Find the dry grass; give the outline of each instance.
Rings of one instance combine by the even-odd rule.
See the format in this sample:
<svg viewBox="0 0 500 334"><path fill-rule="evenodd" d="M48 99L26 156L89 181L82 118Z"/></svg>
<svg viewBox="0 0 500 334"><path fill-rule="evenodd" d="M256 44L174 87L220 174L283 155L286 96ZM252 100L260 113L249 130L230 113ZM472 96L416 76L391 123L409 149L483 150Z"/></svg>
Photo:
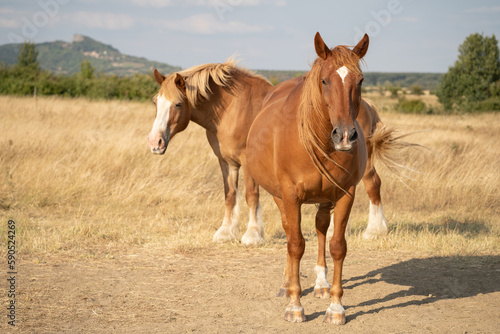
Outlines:
<svg viewBox="0 0 500 334"><path fill-rule="evenodd" d="M221 178L217 160L210 149L202 129L193 123L173 140L164 157L150 154L146 141L154 116L154 107L146 103L118 102L97 102L51 98L33 99L1 96L0 101L0 183L1 255L6 253L6 220L16 220L18 249L23 256L35 259L51 254L85 257L101 256L126 251L132 247L162 247L181 252L211 245L211 237L221 223L224 208ZM402 156L402 162L419 170L408 183L410 190L383 168L379 168L383 183L383 197L386 215L390 222L389 237L367 242L360 238L366 223L369 201L361 185L352 214L352 233L349 238L350 247L388 249L447 255L498 254L500 242L500 169L499 116L492 114L469 116L430 116L393 114L385 103L384 121L409 131L427 129L431 131L415 134L410 140L427 146L431 151L413 149ZM264 248L284 242L278 210L269 195L262 194L267 243ZM314 240L314 205L304 209L304 231L308 240ZM246 207L242 204L241 229L247 224Z"/></svg>

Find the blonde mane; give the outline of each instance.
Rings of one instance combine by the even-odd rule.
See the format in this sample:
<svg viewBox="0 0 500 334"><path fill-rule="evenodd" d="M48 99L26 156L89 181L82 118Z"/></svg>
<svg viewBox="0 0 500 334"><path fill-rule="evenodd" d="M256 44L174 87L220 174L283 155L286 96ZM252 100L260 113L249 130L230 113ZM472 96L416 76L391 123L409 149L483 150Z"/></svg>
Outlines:
<svg viewBox="0 0 500 334"><path fill-rule="evenodd" d="M341 45L336 47L332 51L332 55L325 60L317 58L313 64L310 71L306 75L298 111L299 138L301 143L322 175L326 177L329 181L347 193L347 190L342 189L331 175L321 160L320 157L332 162L347 173L349 172L337 163L334 159L330 157L331 147L331 124L326 113L324 111L324 106L321 88L321 69L324 61L332 62L335 69L345 66L351 71L357 74L361 74L361 69L359 64L360 58L353 52L345 46Z"/></svg>
<svg viewBox="0 0 500 334"><path fill-rule="evenodd" d="M238 61L231 57L223 63L212 63L195 66L178 72L184 78L186 85L186 93L188 101L192 106L197 107L199 103L210 99L213 93L210 87L210 78L217 85L224 88L231 88L237 76L241 74L248 76L256 77L268 81L265 78L249 70L237 66ZM159 93L169 97L173 101L180 101L183 97L182 93L177 88L174 82L175 77L175 73L168 76L163 83Z"/></svg>

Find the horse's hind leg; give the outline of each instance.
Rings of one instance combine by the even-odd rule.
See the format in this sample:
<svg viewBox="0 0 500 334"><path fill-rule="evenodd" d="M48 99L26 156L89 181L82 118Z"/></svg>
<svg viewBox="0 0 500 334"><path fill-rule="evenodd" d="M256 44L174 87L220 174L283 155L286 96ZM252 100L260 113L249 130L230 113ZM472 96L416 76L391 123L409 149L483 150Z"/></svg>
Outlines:
<svg viewBox="0 0 500 334"><path fill-rule="evenodd" d="M239 166L231 165L219 157L219 159L224 181L225 201L226 207L223 222L221 226L213 236L213 242L223 242L237 240L239 237L238 217L239 211L237 200L237 190L238 184Z"/></svg>
<svg viewBox="0 0 500 334"><path fill-rule="evenodd" d="M261 206L259 202L259 187L249 173L246 164L243 164L243 169L244 173L246 196L246 200L249 210L249 220L247 230L243 236L241 240L243 244L248 245L257 245L265 241L264 236L263 224Z"/></svg>
<svg viewBox="0 0 500 334"><path fill-rule="evenodd" d="M316 230L318 238L318 257L317 264L315 267L315 271L317 276L314 289L314 296L321 298L327 298L330 294L330 286L327 280L327 267L325 259L325 248L326 234L330 224L330 214L332 206L332 203L323 203L322 205L321 203L317 212L315 221L316 223Z"/></svg>
<svg viewBox="0 0 500 334"><path fill-rule="evenodd" d="M370 200L370 207L368 225L363 235L363 239L372 239L387 234L388 229L387 224L387 220L384 215L380 192L381 184L381 180L374 167L369 164L367 167L367 171L363 178L364 185Z"/></svg>

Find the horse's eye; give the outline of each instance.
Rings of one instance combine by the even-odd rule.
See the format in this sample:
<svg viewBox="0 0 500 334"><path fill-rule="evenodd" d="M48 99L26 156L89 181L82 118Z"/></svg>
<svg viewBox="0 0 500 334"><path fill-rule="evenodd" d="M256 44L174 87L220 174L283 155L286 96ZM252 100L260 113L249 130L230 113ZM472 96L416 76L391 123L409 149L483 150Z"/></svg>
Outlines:
<svg viewBox="0 0 500 334"><path fill-rule="evenodd" d="M361 79L358 84L360 86L361 86L364 80L364 78L361 78Z"/></svg>
<svg viewBox="0 0 500 334"><path fill-rule="evenodd" d="M325 80L323 78L321 81L323 85L326 85L327 84Z"/></svg>
<svg viewBox="0 0 500 334"><path fill-rule="evenodd" d="M175 106L175 107L180 108L182 105L182 103L177 103Z"/></svg>

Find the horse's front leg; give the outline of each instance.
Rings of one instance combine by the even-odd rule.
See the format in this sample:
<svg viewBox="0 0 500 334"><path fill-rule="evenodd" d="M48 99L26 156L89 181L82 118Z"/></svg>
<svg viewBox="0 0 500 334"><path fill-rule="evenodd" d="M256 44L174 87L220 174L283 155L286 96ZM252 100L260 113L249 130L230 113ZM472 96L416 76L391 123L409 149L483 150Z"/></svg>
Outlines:
<svg viewBox="0 0 500 334"><path fill-rule="evenodd" d="M301 216L300 203L294 199L285 199L284 197L282 215L285 214L286 218L284 226L287 238L287 249L288 253L287 264L287 268L289 279L288 293L290 297L290 301L285 312L285 320L292 322L301 322L305 321L304 309L301 304L300 300L301 292L302 292L300 282L300 261L303 255L305 248L305 240L303 237L300 224L301 220Z"/></svg>
<svg viewBox="0 0 500 334"><path fill-rule="evenodd" d="M333 282L330 291L331 299L331 303L326 312L324 322L332 324L344 324L346 320L345 315L345 311L342 305L341 300L343 295L342 280L342 269L347 250L347 246L345 236L345 232L355 195L355 185L349 189L349 192L336 202L334 213L334 233L332 238L330 241L330 250L334 265L334 269Z"/></svg>
<svg viewBox="0 0 500 334"><path fill-rule="evenodd" d="M316 225L316 230L318 238L318 258L315 270L317 276L314 288L314 296L320 298L327 298L330 294L330 285L327 280L327 267L325 259L325 248L326 234L330 224L330 214L332 206L332 203L321 203L317 212L315 221Z"/></svg>
<svg viewBox="0 0 500 334"><path fill-rule="evenodd" d="M259 245L265 241L264 236L263 222L262 215L261 206L259 202L259 186L250 175L245 161L242 166L243 166L244 178L245 182L246 200L249 210L249 220L247 230L241 240L244 245Z"/></svg>
<svg viewBox="0 0 500 334"><path fill-rule="evenodd" d="M276 297L285 297L289 298L289 296L288 289L290 284L291 278L290 265L291 263L290 258L288 252L287 253L287 261L285 271L285 279L283 285L280 289ZM279 209L281 214L282 222L283 229L286 231L286 227L287 223L282 200L276 197L273 197L273 198Z"/></svg>
<svg viewBox="0 0 500 334"><path fill-rule="evenodd" d="M238 240L239 238L239 231L238 220L239 210L237 200L237 190L238 184L239 166L231 165L219 157L219 160L223 176L225 196L225 212L223 222L221 226L213 236L213 242L224 242Z"/></svg>

